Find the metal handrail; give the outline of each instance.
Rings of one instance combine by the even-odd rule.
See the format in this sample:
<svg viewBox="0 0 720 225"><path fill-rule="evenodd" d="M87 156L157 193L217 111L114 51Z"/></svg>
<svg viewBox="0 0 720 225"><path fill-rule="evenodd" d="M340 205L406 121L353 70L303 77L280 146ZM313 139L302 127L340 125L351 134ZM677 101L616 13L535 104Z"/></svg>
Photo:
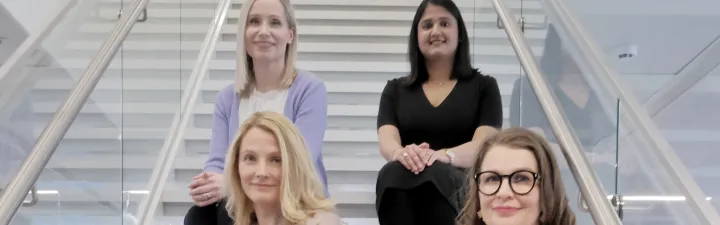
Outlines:
<svg viewBox="0 0 720 225"><path fill-rule="evenodd" d="M538 65L535 61L535 55L529 46L525 37L518 27L513 25L517 24L503 0L491 0L503 24L514 24L511 26L503 26L522 66L526 72L530 84L538 97L539 103L546 115L557 139L564 155L586 201L595 224L612 225L618 225L622 224L612 205L608 201L603 188L598 178L581 150L580 143L576 136L572 132L565 115L557 103L554 93L550 91L544 76Z"/></svg>
<svg viewBox="0 0 720 225"><path fill-rule="evenodd" d="M163 190L179 149L184 140L184 135L188 123L193 114L195 103L199 94L201 85L209 69L209 64L215 52L217 43L227 16L228 11L232 3L232 0L223 0L216 10L217 13L212 22L203 43L195 65L182 97L180 108L176 113L162 148L160 152L152 174L149 181L149 192L147 197L143 201L139 207L137 217L138 225L152 224L157 207L160 202Z"/></svg>
<svg viewBox="0 0 720 225"><path fill-rule="evenodd" d="M593 75L582 73L587 75L586 79L593 79L597 80L596 84L600 85L612 95L620 99L621 107L624 108L623 113L617 116L624 123L620 126L633 129L623 129L626 134L638 135L643 144L649 145L647 149L643 148L640 153L635 153L643 156L643 160L650 160L659 164L663 171L659 174L666 174L666 184L677 187L692 208L691 212L701 224L720 224L720 215L706 199L706 195L692 177L692 175L660 132L656 125L648 115L645 110L628 89L623 86L618 74L610 66L600 48L580 23L576 16L571 12L562 0L541 0L551 22L558 27L558 32L566 37L576 51L571 52L576 58L581 59L581 64L591 70Z"/></svg>
<svg viewBox="0 0 720 225"><path fill-rule="evenodd" d="M31 152L22 165L16 175L7 186L6 190L0 194L0 217L0 224L9 224L27 194L52 156L59 144L97 84L135 23L141 12L150 0L137 0L132 4L130 13L124 14L113 30L108 39L100 49L97 56L92 60L83 76L72 90L68 97L55 114L38 138Z"/></svg>

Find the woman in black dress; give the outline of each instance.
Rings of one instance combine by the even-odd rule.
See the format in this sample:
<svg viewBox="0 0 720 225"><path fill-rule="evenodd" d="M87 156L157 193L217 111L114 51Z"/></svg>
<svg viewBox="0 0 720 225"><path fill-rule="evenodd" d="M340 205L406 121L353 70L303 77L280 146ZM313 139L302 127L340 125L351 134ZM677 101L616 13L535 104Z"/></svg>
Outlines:
<svg viewBox="0 0 720 225"><path fill-rule="evenodd" d="M474 156L480 144L485 137L496 132L502 125L503 115L499 89L495 79L481 73L471 65L468 34L457 6L450 0L424 0L417 9L409 38L409 58L411 70L409 75L389 81L383 91L380 101L377 126L381 153L389 162L380 170L376 188L376 207L380 224L392 224L411 225L418 224L449 225L454 224L464 199L462 188L466 176L463 169L472 166Z"/></svg>

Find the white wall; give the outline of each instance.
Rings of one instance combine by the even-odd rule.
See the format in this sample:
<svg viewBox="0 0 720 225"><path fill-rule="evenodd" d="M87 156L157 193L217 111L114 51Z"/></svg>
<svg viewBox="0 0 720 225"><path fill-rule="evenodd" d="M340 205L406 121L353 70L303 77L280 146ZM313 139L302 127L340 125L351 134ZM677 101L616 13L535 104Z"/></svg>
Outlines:
<svg viewBox="0 0 720 225"><path fill-rule="evenodd" d="M567 0L571 5L573 9L580 13L609 14L660 15L718 15L720 6L720 1L714 0L626 0Z"/></svg>
<svg viewBox="0 0 720 225"><path fill-rule="evenodd" d="M636 45L638 49L638 54L630 60L624 61L617 61L616 68L619 73L642 74L676 74L714 40L720 33L720 29L716 29L720 21L720 17L716 16L644 15L625 15L581 14L582 23L601 48L610 56L615 56L616 45Z"/></svg>

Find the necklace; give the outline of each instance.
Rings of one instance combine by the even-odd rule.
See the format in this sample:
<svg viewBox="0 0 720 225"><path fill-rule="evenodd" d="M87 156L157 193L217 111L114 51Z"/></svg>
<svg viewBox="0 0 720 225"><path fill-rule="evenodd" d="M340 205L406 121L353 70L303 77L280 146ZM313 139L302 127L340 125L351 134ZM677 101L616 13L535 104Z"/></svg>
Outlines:
<svg viewBox="0 0 720 225"><path fill-rule="evenodd" d="M444 84L448 82L449 81L443 81L441 82L428 82L428 84L434 85L440 87L444 85Z"/></svg>
<svg viewBox="0 0 720 225"><path fill-rule="evenodd" d="M428 84L431 85L438 87L441 87L451 81L447 80L446 81L438 82L437 81L435 82L428 81Z"/></svg>

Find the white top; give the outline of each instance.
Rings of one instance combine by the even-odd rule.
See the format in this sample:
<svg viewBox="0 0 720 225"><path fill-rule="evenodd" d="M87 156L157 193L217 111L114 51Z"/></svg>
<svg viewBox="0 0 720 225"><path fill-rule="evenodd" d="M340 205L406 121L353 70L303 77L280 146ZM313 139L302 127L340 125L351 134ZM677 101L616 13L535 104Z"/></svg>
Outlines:
<svg viewBox="0 0 720 225"><path fill-rule="evenodd" d="M288 94L288 88L283 90L274 90L266 92L259 92L256 90L246 99L241 99L239 103L238 118L239 116L239 127L242 127L242 124L253 114L257 112L266 111L270 111L279 113L283 114Z"/></svg>

